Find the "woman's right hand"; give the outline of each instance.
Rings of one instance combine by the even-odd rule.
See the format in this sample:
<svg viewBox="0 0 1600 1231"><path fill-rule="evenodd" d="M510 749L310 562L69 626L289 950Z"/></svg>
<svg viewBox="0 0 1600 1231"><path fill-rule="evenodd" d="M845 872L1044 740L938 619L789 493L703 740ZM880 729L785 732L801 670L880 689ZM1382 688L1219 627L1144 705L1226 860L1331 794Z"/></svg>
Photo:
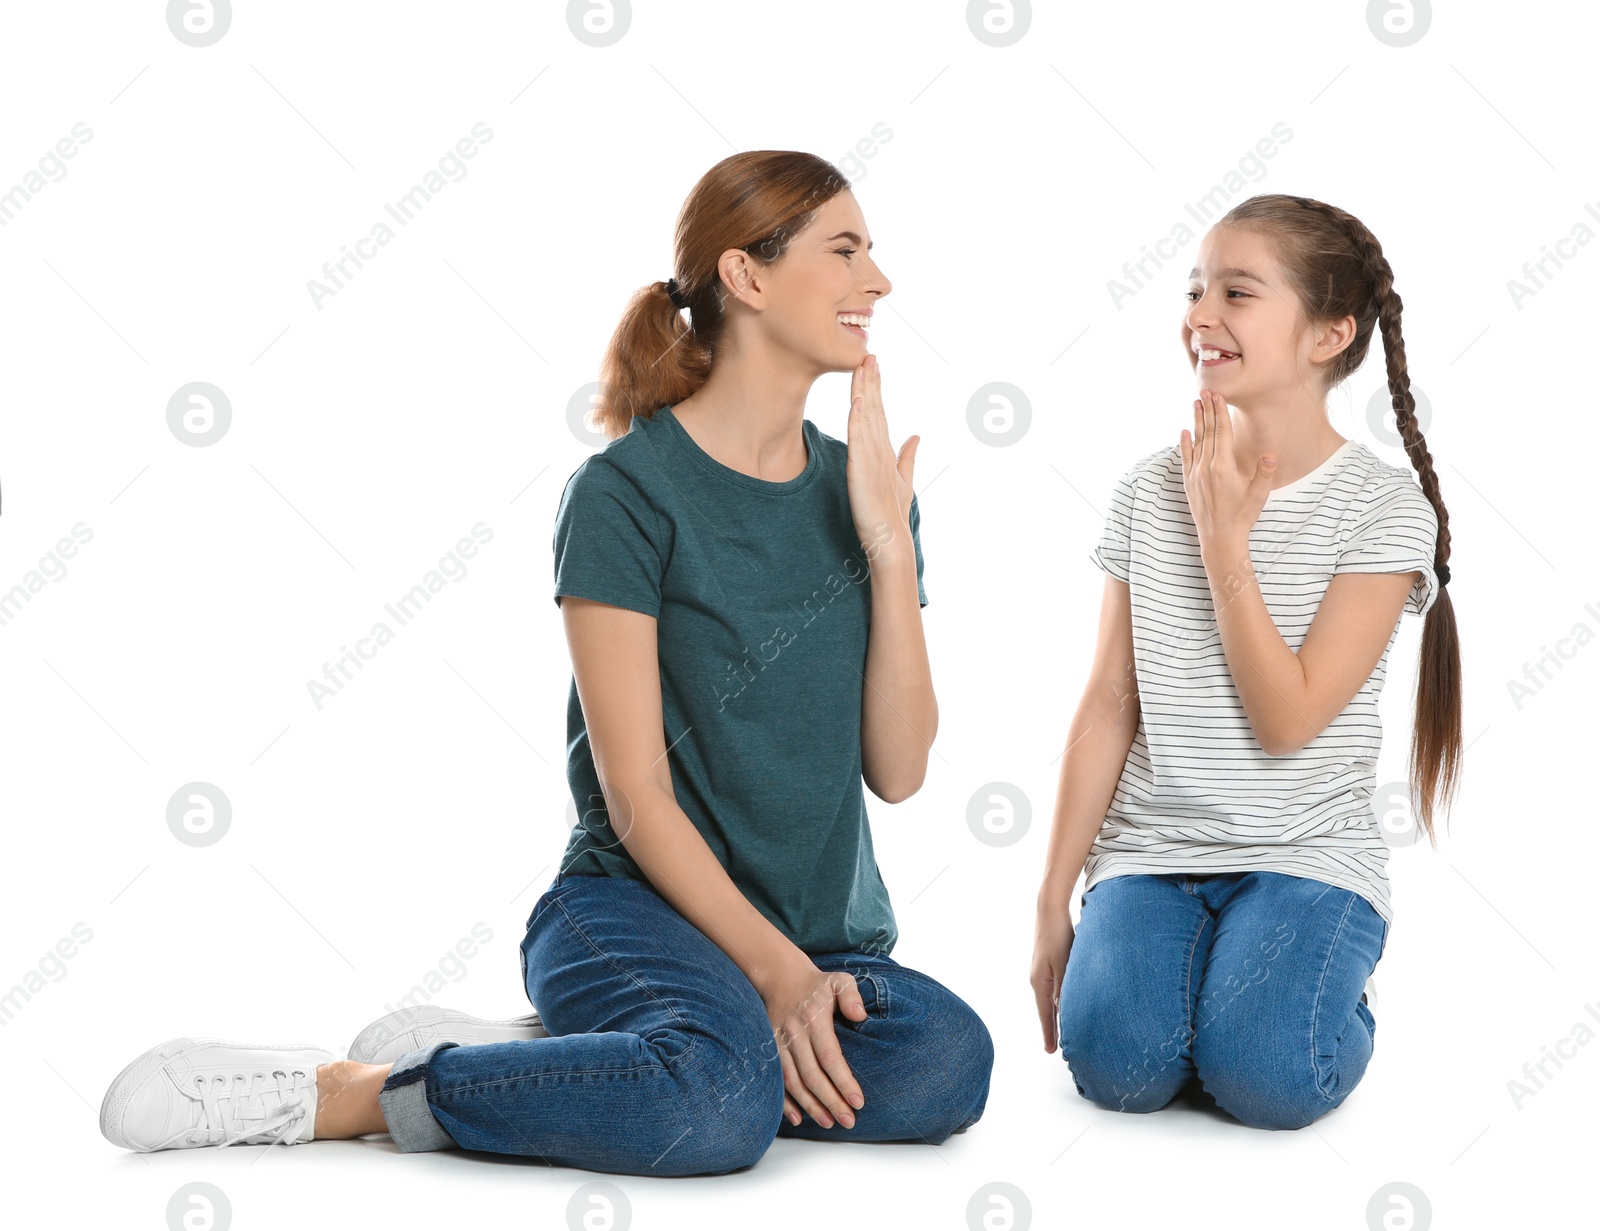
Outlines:
<svg viewBox="0 0 1600 1231"><path fill-rule="evenodd" d="M792 1124L799 1125L802 1111L825 1128L833 1126L835 1119L849 1129L855 1123L854 1113L865 1101L840 1048L834 1021L835 1007L850 1020L863 1021L868 1016L853 976L845 972L824 972L803 956L759 989L767 1010L783 1069L785 1089L784 1115Z"/></svg>
<svg viewBox="0 0 1600 1231"><path fill-rule="evenodd" d="M1031 969L1030 979L1035 995L1047 1052L1055 1052L1058 1041L1059 995L1075 932L1066 903L1054 907L1041 903L1037 917L1035 946Z"/></svg>

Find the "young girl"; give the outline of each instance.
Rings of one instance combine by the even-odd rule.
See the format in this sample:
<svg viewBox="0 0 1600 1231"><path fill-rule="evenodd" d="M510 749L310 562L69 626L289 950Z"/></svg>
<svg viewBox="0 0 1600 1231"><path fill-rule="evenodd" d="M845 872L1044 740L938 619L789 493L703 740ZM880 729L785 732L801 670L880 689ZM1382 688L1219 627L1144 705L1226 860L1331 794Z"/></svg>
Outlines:
<svg viewBox="0 0 1600 1231"><path fill-rule="evenodd" d="M873 260L860 206L836 167L809 154L763 151L730 156L699 181L677 220L674 278L645 287L630 303L603 362L600 419L611 442L570 475L555 522L555 587L572 659L567 773L579 815L555 879L535 904L521 948L526 988L537 1015L495 1024L446 1010L401 1010L368 1026L344 1062L317 1048L246 1047L210 1039L176 1039L141 1056L111 1085L100 1117L105 1136L131 1150L390 1133L403 1152L460 1147L609 1172L667 1175L722 1173L757 1162L776 1136L941 1142L978 1120L987 1100L993 1051L987 1028L967 1004L932 978L893 961L896 920L876 863L862 787L893 803L920 789L938 717L919 609L926 601L912 468L917 437L892 450L865 326L890 284ZM807 392L821 374L854 371L847 446L803 418Z"/></svg>
<svg viewBox="0 0 1600 1231"><path fill-rule="evenodd" d="M1459 654L1447 584L1450 534L1430 455L1415 419L1392 272L1375 237L1351 214L1312 199L1263 194L1235 206L1202 240L1180 332L1202 392L1178 446L1147 455L1120 478L1094 559L1107 574L1094 664L1069 734L1038 909L1031 977L1048 1052L1059 1042L1080 1094L1102 1108L1142 1113L1162 1108L1195 1076L1221 1109L1255 1128L1301 1128L1341 1104L1361 1078L1372 1052L1375 1021L1362 988L1382 954L1391 922L1384 842L1371 804L1381 735L1377 704L1402 610L1425 615L1410 774L1420 783L1420 821L1432 840L1435 796L1450 797L1461 760ZM1398 430L1420 481L1338 434L1327 419L1326 393L1362 365L1375 326L1381 331ZM1080 870L1086 881L1076 935L1067 909Z"/></svg>

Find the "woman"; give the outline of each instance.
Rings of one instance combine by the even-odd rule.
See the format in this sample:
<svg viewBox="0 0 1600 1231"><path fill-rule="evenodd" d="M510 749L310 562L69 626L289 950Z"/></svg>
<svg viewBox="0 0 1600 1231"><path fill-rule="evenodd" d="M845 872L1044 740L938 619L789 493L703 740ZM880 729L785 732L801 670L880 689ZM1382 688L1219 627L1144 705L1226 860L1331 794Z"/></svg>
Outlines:
<svg viewBox="0 0 1600 1231"><path fill-rule="evenodd" d="M346 1062L313 1048L245 1048L212 1040L175 1040L134 1061L106 1095L101 1129L134 1150L247 1141L295 1142L389 1131L403 1152L459 1146L603 1171L663 1175L722 1173L755 1163L777 1136L941 1142L982 1115L994 1050L985 1024L955 993L890 958L898 928L874 855L861 786L893 804L919 790L938 720L919 608L926 603L912 468L917 438L892 451L865 326L890 285L870 256L865 223L849 184L830 163L803 153L759 151L726 158L697 183L676 224L675 277L635 294L604 358L599 418L612 441L570 476L555 523L556 592L572 657L568 773L579 815L557 877L535 905L521 951L535 1017L508 1024L406 1010L370 1025ZM806 393L821 374L854 371L847 446L804 419ZM388 1063L370 1045L385 1038L408 1050Z"/></svg>
<svg viewBox="0 0 1600 1231"><path fill-rule="evenodd" d="M1141 1113L1162 1108L1193 1078L1233 1117L1256 1128L1301 1128L1340 1105L1365 1073L1376 1026L1363 986L1383 952L1392 920L1383 840L1372 805L1381 735L1377 704L1402 611L1425 614L1411 762L1429 838L1436 796L1450 796L1462 754L1459 652L1448 583L1449 521L1413 406L1392 272L1374 235L1351 214L1309 198L1269 195L1242 201L1204 236L1187 295L1181 338L1201 388L1191 435L1139 461L1119 480L1095 560L1107 574L1095 663L1070 731L1038 908L1032 980L1047 1052L1059 1043L1080 1094L1102 1108ZM1328 420L1326 393L1360 367L1375 329L1381 334L1397 428L1419 479L1339 435ZM1080 871L1086 878L1076 930L1067 909Z"/></svg>

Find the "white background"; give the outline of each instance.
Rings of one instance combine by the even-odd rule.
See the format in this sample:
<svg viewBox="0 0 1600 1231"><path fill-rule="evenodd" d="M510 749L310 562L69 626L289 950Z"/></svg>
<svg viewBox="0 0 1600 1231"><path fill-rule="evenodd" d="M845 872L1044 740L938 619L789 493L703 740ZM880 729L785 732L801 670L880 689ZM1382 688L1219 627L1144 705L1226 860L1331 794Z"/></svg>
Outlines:
<svg viewBox="0 0 1600 1231"><path fill-rule="evenodd" d="M622 1189L636 1228L697 1225L969 1227L968 1200L993 1180L1022 1189L1035 1225L1366 1228L1371 1198L1393 1180L1421 1188L1439 1228L1580 1225L1600 1053L1575 1027L1600 1000L1593 934L1594 806L1575 780L1590 747L1600 605L1591 537L1594 297L1600 250L1589 243L1519 306L1507 284L1600 205L1592 131L1592 12L1442 4L1410 47L1376 38L1361 4L1037 5L1022 39L986 45L959 3L635 4L624 37L601 48L575 37L561 4L307 4L237 4L225 37L201 49L173 37L159 3L8 7L0 37L0 193L21 182L81 122L93 133L0 228L6 370L0 588L30 590L3 623L6 867L0 989L21 981L80 922L93 936L5 1025L7 1208L41 1226L164 1228L169 1197L195 1179L225 1191L235 1227L563 1226L578 1186L602 1177ZM569 661L552 591L551 524L564 480L592 449L568 424L629 294L671 272L673 219L699 175L730 152L809 149L849 172L893 291L872 330L894 446L916 432L929 643L942 720L925 788L899 807L868 802L902 937L895 958L933 973L979 1009L998 1047L983 1121L941 1148L779 1142L747 1173L669 1182L451 1152L401 1157L386 1137L284 1150L121 1152L99 1137L95 1113L109 1080L141 1050L178 1034L317 1043L336 1052L482 922L494 936L435 1001L491 1017L525 1012L516 943L573 822L563 767ZM1471 751L1446 839L1398 851L1390 864L1398 919L1378 973L1377 1050L1362 1085L1339 1110L1301 1132L1253 1131L1196 1106L1131 1117L1093 1109L1042 1043L1028 982L1033 906L1065 733L1090 660L1102 577L1089 560L1115 477L1188 426L1193 381L1176 339L1197 238L1120 308L1106 289L1281 122L1293 133L1243 191L1307 194L1349 209L1373 228L1394 267L1412 379L1433 408L1427 435L1449 511ZM319 710L306 686L481 521L494 532L467 569ZM481 120L494 136L417 218L319 309L307 285ZM1381 782L1402 777L1421 621L1407 616L1390 658ZM1032 802L1032 826L1014 846L988 847L967 828L967 800L992 781L1012 782ZM968 397L991 380L1023 389L1033 417L1022 442L995 449L967 428ZM214 846L188 847L167 828L168 798L196 780L226 793L233 821ZM167 400L189 381L211 381L232 405L227 435L196 448L168 429ZM1384 378L1378 338L1366 367L1328 403L1334 428L1404 466L1365 415ZM1582 624L1559 673L1519 706L1507 683ZM819 380L807 413L842 440L849 377ZM1573 1056L1518 1107L1506 1084L1560 1043ZM55 548L79 523L93 533L68 561Z"/></svg>

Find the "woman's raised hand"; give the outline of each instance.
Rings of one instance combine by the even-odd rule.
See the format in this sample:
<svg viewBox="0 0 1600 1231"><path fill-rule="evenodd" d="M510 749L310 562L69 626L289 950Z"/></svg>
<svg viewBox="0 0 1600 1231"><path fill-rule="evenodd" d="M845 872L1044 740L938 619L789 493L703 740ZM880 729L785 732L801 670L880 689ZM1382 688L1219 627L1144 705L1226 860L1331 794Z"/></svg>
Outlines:
<svg viewBox="0 0 1600 1231"><path fill-rule="evenodd" d="M847 433L847 486L852 515L861 543L878 542L882 537L883 527L908 526L913 493L912 474L919 436L909 437L896 456L890 441L881 398L880 370L875 355L869 355L853 373L851 391L852 400Z"/></svg>
<svg viewBox="0 0 1600 1231"><path fill-rule="evenodd" d="M853 976L844 972L823 972L808 960L797 961L760 989L768 1013L783 1071L785 1088L784 1115L792 1124L799 1125L802 1111L826 1129L836 1121L848 1128L855 1124L854 1110L864 1105L863 1095L842 1053L834 1022L835 1007L852 1021L863 1021L868 1016Z"/></svg>
<svg viewBox="0 0 1600 1231"><path fill-rule="evenodd" d="M1276 459L1264 454L1252 472L1240 469L1236 461L1230 412L1222 395L1204 389L1194 405L1195 422L1193 440L1186 429L1180 435L1185 489L1203 555L1219 549L1230 553L1248 546L1249 534L1260 515L1270 490Z"/></svg>

